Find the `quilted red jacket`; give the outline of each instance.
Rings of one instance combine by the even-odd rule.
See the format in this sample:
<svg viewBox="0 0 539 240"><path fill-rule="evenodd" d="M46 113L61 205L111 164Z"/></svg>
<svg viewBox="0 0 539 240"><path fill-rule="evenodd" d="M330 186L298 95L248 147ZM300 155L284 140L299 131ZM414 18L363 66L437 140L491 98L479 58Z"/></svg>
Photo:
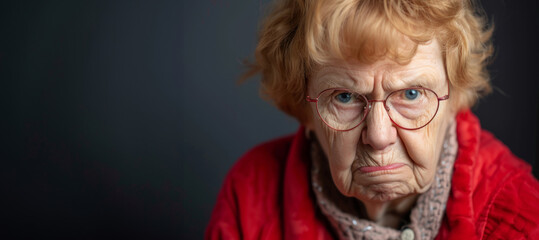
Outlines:
<svg viewBox="0 0 539 240"><path fill-rule="evenodd" d="M219 194L209 225L206 230L205 239L333 239L332 230L314 204L308 175L307 142L304 136L304 130L300 129L295 135L272 141L256 147L244 155L231 169ZM457 115L457 135L459 149L453 172L451 192L447 204L446 212L437 239L539 239L539 183L530 173L530 166L513 155L509 149L487 132L481 130L478 119L468 110Z"/></svg>

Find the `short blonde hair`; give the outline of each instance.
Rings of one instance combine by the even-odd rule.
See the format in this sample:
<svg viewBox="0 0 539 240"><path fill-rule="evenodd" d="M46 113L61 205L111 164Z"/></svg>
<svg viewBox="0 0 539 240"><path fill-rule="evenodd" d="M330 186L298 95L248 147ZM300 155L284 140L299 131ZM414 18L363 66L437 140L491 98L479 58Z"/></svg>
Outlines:
<svg viewBox="0 0 539 240"><path fill-rule="evenodd" d="M255 53L255 60L245 77L258 73L262 74L261 92L274 103L279 109L305 123L310 116L305 99L308 79L314 68L336 60L348 61L354 59L364 63L371 63L386 57L401 64L407 64L415 54L418 44L425 44L435 38L440 44L446 70L450 83L452 101L459 110L473 105L480 95L491 91L486 64L493 51L491 41L492 27L487 28L486 18L473 8L480 9L468 0L281 0L276 3L263 23L259 35L259 40ZM405 50L399 47L404 35L414 43L412 48Z"/></svg>

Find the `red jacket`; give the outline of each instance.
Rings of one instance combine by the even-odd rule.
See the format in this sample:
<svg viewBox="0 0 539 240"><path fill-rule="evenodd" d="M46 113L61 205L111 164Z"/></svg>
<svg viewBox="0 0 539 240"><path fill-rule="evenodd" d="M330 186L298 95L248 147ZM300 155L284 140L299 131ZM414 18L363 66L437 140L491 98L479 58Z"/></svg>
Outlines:
<svg viewBox="0 0 539 240"><path fill-rule="evenodd" d="M331 227L314 205L309 179L308 145L302 128L295 135L272 141L256 147L244 155L230 171L219 194L216 205L206 232L205 239L333 239ZM446 212L437 239L539 239L539 183L530 173L530 166L512 154L509 149L489 133L481 130L478 119L469 111L457 115L457 135L459 149L453 172L451 192L447 204Z"/></svg>

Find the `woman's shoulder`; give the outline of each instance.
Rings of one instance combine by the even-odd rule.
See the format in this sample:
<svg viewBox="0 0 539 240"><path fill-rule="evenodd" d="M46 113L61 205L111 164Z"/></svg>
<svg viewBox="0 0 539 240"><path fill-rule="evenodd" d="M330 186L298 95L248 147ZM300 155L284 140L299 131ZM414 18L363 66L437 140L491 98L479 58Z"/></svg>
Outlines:
<svg viewBox="0 0 539 240"><path fill-rule="evenodd" d="M242 156L238 160L231 169L227 177L233 177L236 175L243 178L250 177L263 177L259 174L269 173L270 174L278 174L278 169L281 169L285 163L288 155L291 144L294 138L294 134L278 138L257 145L248 151Z"/></svg>
<svg viewBox="0 0 539 240"><path fill-rule="evenodd" d="M539 182L535 179L531 173L531 166L527 163L513 154L502 142L497 139L489 132L482 131L481 136L481 144L478 150L478 161L481 162L476 180L477 184L474 191L473 200L477 202L484 202L485 204L479 214L478 220L479 226L483 226L483 239L539 239Z"/></svg>
<svg viewBox="0 0 539 240"><path fill-rule="evenodd" d="M281 234L281 201L284 170L295 135L290 135L259 144L244 154L234 165L227 174L220 192L208 226L206 230L205 239L255 239L261 236L268 236L268 239L278 239Z"/></svg>
<svg viewBox="0 0 539 240"><path fill-rule="evenodd" d="M478 181L477 189L485 189L490 189L489 200L481 213L480 219L484 218L484 228L483 235L485 239L539 239L539 182L535 179L531 173L531 166L513 154L502 142L498 140L490 133L482 131L482 146L478 152L484 162ZM482 190L477 190L476 193L480 193ZM491 155L488 157L483 157L486 155Z"/></svg>
<svg viewBox="0 0 539 240"><path fill-rule="evenodd" d="M452 192L447 207L449 219L455 231L457 225L464 225L459 229L470 234L467 230L475 229L475 233L483 239L504 239L539 238L539 182L531 175L531 166L516 156L500 141L492 134L482 129L477 118L469 111L460 114L457 118L458 123L459 154L454 168ZM464 221L458 219L468 219Z"/></svg>
<svg viewBox="0 0 539 240"><path fill-rule="evenodd" d="M252 148L239 158L229 171L225 179L223 188L228 188L236 194L236 198L254 199L250 196L264 196L270 194L277 196L277 192L280 188L279 184L281 183L287 158L288 158L289 150L295 135L289 135L268 141L260 144Z"/></svg>
<svg viewBox="0 0 539 240"><path fill-rule="evenodd" d="M455 168L467 171L457 171L456 175L461 174L467 178L471 178L472 182L476 185L481 183L481 181L490 180L490 186L495 181L501 182L511 176L517 174L528 174L532 171L530 165L513 154L508 147L499 140L491 133L481 128L479 121L475 115L468 110L457 115L457 133L459 148L458 157Z"/></svg>
<svg viewBox="0 0 539 240"><path fill-rule="evenodd" d="M484 230L484 238L493 239L539 239L539 183L531 174L521 173L505 182L501 188L497 192L486 213L486 222Z"/></svg>

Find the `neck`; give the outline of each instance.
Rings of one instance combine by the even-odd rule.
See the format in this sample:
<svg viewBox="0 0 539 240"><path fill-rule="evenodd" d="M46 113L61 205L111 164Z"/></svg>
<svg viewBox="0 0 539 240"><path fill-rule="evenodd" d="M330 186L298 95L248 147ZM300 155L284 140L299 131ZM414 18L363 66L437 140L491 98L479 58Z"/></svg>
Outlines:
<svg viewBox="0 0 539 240"><path fill-rule="evenodd" d="M402 223L402 219L405 219L409 214L417 199L419 195L413 195L387 202L372 202L362 201L362 203L365 207L368 218L372 221L382 226L394 228L398 228Z"/></svg>

